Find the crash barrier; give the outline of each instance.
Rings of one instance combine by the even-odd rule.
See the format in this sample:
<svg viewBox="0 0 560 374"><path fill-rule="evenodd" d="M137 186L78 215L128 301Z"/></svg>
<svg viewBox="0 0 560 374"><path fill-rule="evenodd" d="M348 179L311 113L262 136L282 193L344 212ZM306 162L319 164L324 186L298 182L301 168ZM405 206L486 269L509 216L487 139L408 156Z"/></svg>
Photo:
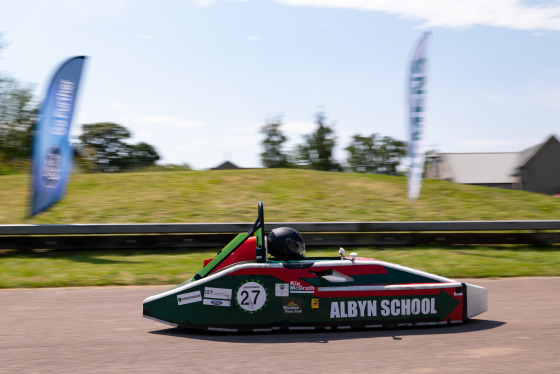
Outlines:
<svg viewBox="0 0 560 374"><path fill-rule="evenodd" d="M538 221L472 221L366 222L294 223L265 223L265 233L277 227L288 226L299 230L303 235L308 246L408 246L434 244L445 245L483 244L488 245L519 244L544 245L560 244L560 221L542 220ZM194 223L190 224L72 224L50 225L0 225L0 249L140 249L202 247L221 247L228 243L235 235L252 227L251 223Z"/></svg>

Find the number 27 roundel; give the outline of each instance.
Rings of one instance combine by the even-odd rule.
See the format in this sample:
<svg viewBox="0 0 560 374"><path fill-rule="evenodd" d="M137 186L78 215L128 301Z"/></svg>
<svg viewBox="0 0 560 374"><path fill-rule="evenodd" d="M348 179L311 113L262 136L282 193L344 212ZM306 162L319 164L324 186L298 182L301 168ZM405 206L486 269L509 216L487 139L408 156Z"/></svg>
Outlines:
<svg viewBox="0 0 560 374"><path fill-rule="evenodd" d="M253 281L249 281L241 285L238 290L236 296L239 307L244 310L249 312L253 312L257 311L262 308L265 304L267 300L267 296L266 289L259 283Z"/></svg>

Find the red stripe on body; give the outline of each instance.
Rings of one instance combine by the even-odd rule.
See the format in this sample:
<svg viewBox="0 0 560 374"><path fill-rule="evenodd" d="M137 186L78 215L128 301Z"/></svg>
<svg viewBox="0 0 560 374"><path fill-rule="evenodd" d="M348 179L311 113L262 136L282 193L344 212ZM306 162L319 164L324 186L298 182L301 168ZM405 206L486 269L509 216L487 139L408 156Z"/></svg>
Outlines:
<svg viewBox="0 0 560 374"><path fill-rule="evenodd" d="M382 297L399 296L403 296L430 295L436 295L440 293L440 289L421 289L419 290L374 290L368 291L360 290L352 291L354 290L336 291L316 291L315 295L322 298L332 298L355 297Z"/></svg>

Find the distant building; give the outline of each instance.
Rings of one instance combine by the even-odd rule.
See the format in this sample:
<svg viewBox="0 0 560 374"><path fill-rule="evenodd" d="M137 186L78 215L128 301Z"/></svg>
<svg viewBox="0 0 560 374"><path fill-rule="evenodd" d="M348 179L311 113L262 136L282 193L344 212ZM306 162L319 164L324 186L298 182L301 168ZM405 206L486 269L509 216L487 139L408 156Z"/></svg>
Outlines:
<svg viewBox="0 0 560 374"><path fill-rule="evenodd" d="M555 136L551 136L544 142L520 152L500 153L440 153L428 158L425 177L429 179L445 180L457 183L511 189L520 189L528 191L549 194L557 193L560 189L560 143Z"/></svg>
<svg viewBox="0 0 560 374"><path fill-rule="evenodd" d="M229 161L226 161L221 164L213 168L210 169L213 170L226 170L237 169L241 169L241 168Z"/></svg>

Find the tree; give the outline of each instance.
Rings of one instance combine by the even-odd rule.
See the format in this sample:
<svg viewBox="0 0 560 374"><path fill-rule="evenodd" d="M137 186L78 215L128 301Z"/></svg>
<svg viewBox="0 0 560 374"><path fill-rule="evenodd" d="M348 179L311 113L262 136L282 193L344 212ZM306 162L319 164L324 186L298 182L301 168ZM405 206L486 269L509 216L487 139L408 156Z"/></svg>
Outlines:
<svg viewBox="0 0 560 374"><path fill-rule="evenodd" d="M128 160L130 147L122 140L127 139L132 135L127 129L115 123L106 122L102 123L84 124L82 127L83 133L78 137L86 150L87 159L95 165L94 170L100 172L112 172L119 171L126 168Z"/></svg>
<svg viewBox="0 0 560 374"><path fill-rule="evenodd" d="M32 94L33 86L26 84L21 84L16 80L4 74L0 74L0 159L11 161L18 159L28 159L31 151L32 135L33 125L36 119L37 113L37 108L32 99ZM3 46L2 40L0 34L0 51Z"/></svg>
<svg viewBox="0 0 560 374"><path fill-rule="evenodd" d="M287 140L286 136L284 136L280 129L282 122L282 118L277 118L273 119L268 119L265 125L261 129L261 133L265 134L265 139L261 142L264 147L264 151L261 155L261 161L266 168L280 168L289 167L288 156L282 150L282 146Z"/></svg>
<svg viewBox="0 0 560 374"><path fill-rule="evenodd" d="M300 164L304 165L313 170L332 171L340 171L341 167L333 157L333 151L336 144L336 138L332 128L325 124L326 117L324 113L318 112L316 115L316 122L318 126L315 132L305 136L305 143L297 146L296 153L297 160Z"/></svg>
<svg viewBox="0 0 560 374"><path fill-rule="evenodd" d="M380 174L397 175L397 167L400 163L402 158L406 155L406 143L387 136L383 137L377 134L373 134L370 136L362 136L358 134L353 136L352 143L344 149L349 152L349 156L347 160L350 170L357 172Z"/></svg>
<svg viewBox="0 0 560 374"><path fill-rule="evenodd" d="M154 165L160 158L157 152L153 146L144 142L139 143L131 146L130 154L131 160L131 164L135 168L143 168L149 166Z"/></svg>
<svg viewBox="0 0 560 374"><path fill-rule="evenodd" d="M82 126L83 133L79 138L82 144L82 154L90 163L94 165L93 171L102 172L118 172L147 166L155 164L159 157L154 147L146 143L140 143L136 145L129 145L124 140L130 138L131 134L125 127L110 122L86 124Z"/></svg>

